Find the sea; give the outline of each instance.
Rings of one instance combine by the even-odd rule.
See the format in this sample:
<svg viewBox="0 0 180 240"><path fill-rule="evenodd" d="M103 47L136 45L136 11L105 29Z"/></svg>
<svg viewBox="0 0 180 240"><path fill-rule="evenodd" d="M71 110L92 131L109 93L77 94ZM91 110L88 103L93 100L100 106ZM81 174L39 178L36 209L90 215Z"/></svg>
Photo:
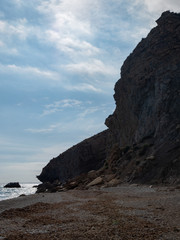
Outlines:
<svg viewBox="0 0 180 240"><path fill-rule="evenodd" d="M28 195L33 194L35 193L37 189L33 186L37 186L39 184L37 183L20 183L21 187L22 188L5 188L3 187L7 184L0 184L0 201L8 199L10 199L18 197L23 194Z"/></svg>

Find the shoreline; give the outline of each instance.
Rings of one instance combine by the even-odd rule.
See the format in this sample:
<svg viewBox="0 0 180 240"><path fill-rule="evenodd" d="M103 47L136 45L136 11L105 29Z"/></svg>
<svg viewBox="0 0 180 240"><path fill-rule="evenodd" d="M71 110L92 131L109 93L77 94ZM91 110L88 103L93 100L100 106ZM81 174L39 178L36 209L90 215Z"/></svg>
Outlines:
<svg viewBox="0 0 180 240"><path fill-rule="evenodd" d="M20 186L19 188L13 187L14 188L8 187L9 188L3 187L8 184L2 184L1 182L0 187L0 202L3 201L13 199L18 197L22 195L27 195L25 196L33 194L37 191L37 188L33 187L36 185L37 187L37 184L31 183L20 183L21 188Z"/></svg>
<svg viewBox="0 0 180 240"><path fill-rule="evenodd" d="M0 201L0 239L13 240L23 239L29 240L33 240L37 239L41 240L46 239L107 239L149 239L153 240L158 239L176 239L180 238L180 230L179 226L180 218L179 214L180 210L179 201L180 203L180 191L179 187L134 185L123 184L116 187L102 188L101 189L95 188L87 190L71 190L63 192L49 193L39 193L7 200Z"/></svg>

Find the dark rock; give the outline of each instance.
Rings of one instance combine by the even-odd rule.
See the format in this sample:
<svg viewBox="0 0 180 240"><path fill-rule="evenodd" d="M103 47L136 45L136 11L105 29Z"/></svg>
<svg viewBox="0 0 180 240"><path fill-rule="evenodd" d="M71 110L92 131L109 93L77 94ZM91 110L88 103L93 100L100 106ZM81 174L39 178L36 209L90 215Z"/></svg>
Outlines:
<svg viewBox="0 0 180 240"><path fill-rule="evenodd" d="M157 20L158 26L151 30L147 37L140 42L135 49L125 61L121 69L121 77L115 85L115 93L114 97L116 102L116 108L113 114L108 117L105 122L109 129L113 140L120 146L131 146L136 145L139 149L138 154L131 153L131 161L127 162L127 154L123 157L117 157L115 165L122 177L131 180L137 180L143 182L147 182L157 180L162 182L167 181L172 183L179 178L180 172L180 150L179 146L180 140L180 133L178 129L180 118L180 110L179 106L180 100L180 63L179 59L180 53L180 14L166 12ZM146 158L151 155L155 156L154 163L150 162ZM135 159L141 163L141 168L134 165ZM174 164L175 158L179 160Z"/></svg>
<svg viewBox="0 0 180 240"><path fill-rule="evenodd" d="M37 177L40 181L44 182L48 182L52 183L57 180L64 182L80 174L89 172L91 170L96 170L103 166L106 156L106 142L108 131L106 130L92 137L85 140L69 149L55 158L51 160L47 166L43 168L42 173Z"/></svg>
<svg viewBox="0 0 180 240"><path fill-rule="evenodd" d="M6 188L21 188L20 184L18 183L20 182L11 182L7 184L3 187Z"/></svg>
<svg viewBox="0 0 180 240"><path fill-rule="evenodd" d="M19 195L19 197L23 197L27 195L24 194L20 194L22 195Z"/></svg>
<svg viewBox="0 0 180 240"><path fill-rule="evenodd" d="M113 114L108 117L105 122L109 130L107 130L87 139L51 160L49 164L44 168L38 178L41 182L53 182L56 180L63 182L76 177L76 181L72 181L84 186L88 184L90 179L87 173L92 170L102 169L96 173L92 173L97 177L101 175L103 171L106 174L115 174L119 181L124 182L157 183L170 183L172 184L180 182L180 110L179 106L180 100L180 63L179 59L180 53L180 14L173 13L166 11L157 21L157 27L153 28L145 39L141 41L130 55L126 59L121 69L121 78L116 82L114 98L116 103L116 108ZM78 174L81 177L77 178Z"/></svg>
<svg viewBox="0 0 180 240"><path fill-rule="evenodd" d="M54 182L55 183L45 182L41 184L40 183L37 187L37 189L36 193L49 192L54 192L61 191L62 189L62 184L59 182L60 183Z"/></svg>

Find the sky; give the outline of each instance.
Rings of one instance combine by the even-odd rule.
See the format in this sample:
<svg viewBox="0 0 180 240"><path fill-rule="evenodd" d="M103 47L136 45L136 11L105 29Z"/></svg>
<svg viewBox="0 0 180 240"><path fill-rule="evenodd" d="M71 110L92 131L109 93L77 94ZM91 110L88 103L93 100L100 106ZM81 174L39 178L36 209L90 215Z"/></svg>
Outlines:
<svg viewBox="0 0 180 240"><path fill-rule="evenodd" d="M51 159L82 140L106 129L104 122L107 116L113 113L115 106L113 97L114 91L114 85L120 77L120 69L124 61L142 38L146 37L148 33L156 24L155 20L159 18L162 12L167 10L179 12L180 8L179 0L67 0L0 0L0 182L4 183L12 181L27 182L37 182L36 175L39 175L42 169Z"/></svg>

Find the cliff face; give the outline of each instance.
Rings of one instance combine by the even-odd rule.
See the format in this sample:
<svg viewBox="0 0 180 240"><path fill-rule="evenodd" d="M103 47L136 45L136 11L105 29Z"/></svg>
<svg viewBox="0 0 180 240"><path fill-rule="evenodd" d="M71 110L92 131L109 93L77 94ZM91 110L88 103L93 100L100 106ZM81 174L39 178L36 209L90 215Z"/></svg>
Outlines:
<svg viewBox="0 0 180 240"><path fill-rule="evenodd" d="M180 130L180 73L180 14L165 12L157 21L158 26L151 30L147 37L140 42L124 63L121 70L121 79L115 84L115 93L114 97L116 102L116 108L114 113L107 118L105 123L108 127L115 142L121 147L137 145L140 149L145 145L147 150L141 157L131 148L132 154L128 156L135 160L133 164L121 157L121 163L116 163L117 167L124 170L129 169L129 179L136 179L147 181L154 179L160 180L171 178L176 178L180 169L179 163L180 150L179 152ZM153 159L153 163L146 160L150 155ZM125 177L123 173L119 174Z"/></svg>
<svg viewBox="0 0 180 240"><path fill-rule="evenodd" d="M116 83L114 96L116 104L116 108L113 114L106 119L105 123L109 129L73 147L51 161L43 170L38 179L44 182L49 181L51 182L57 179L63 181L93 169L98 169L105 163L105 169L113 172L123 181L154 182L176 182L180 174L180 152L179 148L180 138L180 62L179 58L180 54L180 14L165 12L157 21L158 26L151 30L147 37L140 42L135 49L125 61L121 69L121 77Z"/></svg>
<svg viewBox="0 0 180 240"><path fill-rule="evenodd" d="M121 69L121 79L115 84L115 93L114 97L116 102L116 111L106 120L106 124L116 137L116 139L122 146L131 144L139 141L146 136L153 135L156 139L163 140L169 132L176 128L180 118L179 111L179 92L178 92L180 84L180 62L179 58L180 50L180 15L166 12L157 20L158 26L151 31L147 37L141 41L130 56L125 61Z"/></svg>

